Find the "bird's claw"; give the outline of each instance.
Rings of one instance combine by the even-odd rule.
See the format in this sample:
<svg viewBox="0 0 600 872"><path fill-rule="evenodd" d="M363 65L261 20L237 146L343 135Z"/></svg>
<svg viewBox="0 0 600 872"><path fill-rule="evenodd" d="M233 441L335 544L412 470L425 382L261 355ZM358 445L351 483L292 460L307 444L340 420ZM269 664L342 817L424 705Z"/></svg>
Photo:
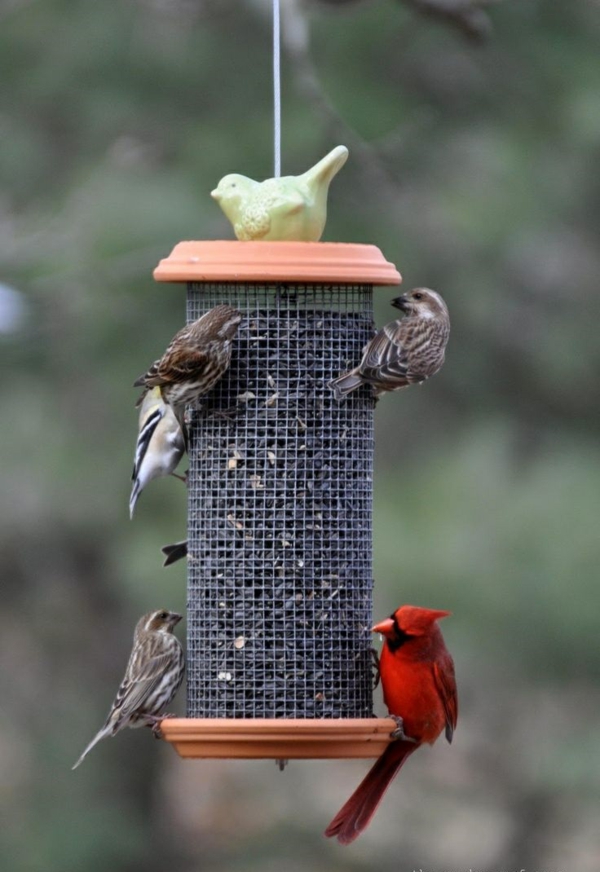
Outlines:
<svg viewBox="0 0 600 872"><path fill-rule="evenodd" d="M284 771L284 770L290 760L284 758L280 758L275 761L280 771Z"/></svg>
<svg viewBox="0 0 600 872"><path fill-rule="evenodd" d="M164 737L162 733L161 726L163 720L176 717L175 713L166 713L166 714L158 716L152 718L152 721L148 725L151 729L156 739L163 739Z"/></svg>
<svg viewBox="0 0 600 872"><path fill-rule="evenodd" d="M395 741L400 740L417 744L417 740L407 735L404 730L404 723L402 717L395 715L389 714L389 716L396 724L396 729L390 734L390 738Z"/></svg>
<svg viewBox="0 0 600 872"><path fill-rule="evenodd" d="M219 420L233 420L237 415L239 411L239 405L235 405L226 409L217 409L211 410L210 415L213 418Z"/></svg>

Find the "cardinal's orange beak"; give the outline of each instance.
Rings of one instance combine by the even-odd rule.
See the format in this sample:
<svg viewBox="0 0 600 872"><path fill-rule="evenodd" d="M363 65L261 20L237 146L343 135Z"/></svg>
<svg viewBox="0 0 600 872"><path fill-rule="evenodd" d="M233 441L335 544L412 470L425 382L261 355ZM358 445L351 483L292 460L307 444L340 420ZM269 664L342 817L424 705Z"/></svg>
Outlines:
<svg viewBox="0 0 600 872"><path fill-rule="evenodd" d="M371 632L379 633L386 636L393 630L394 626L394 622L392 618L388 617L378 623L371 628Z"/></svg>

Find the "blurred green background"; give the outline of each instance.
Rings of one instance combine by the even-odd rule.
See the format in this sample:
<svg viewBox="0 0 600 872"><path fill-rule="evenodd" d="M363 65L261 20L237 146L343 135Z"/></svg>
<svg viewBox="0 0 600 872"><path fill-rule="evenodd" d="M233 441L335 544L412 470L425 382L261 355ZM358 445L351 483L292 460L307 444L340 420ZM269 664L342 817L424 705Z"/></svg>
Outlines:
<svg viewBox="0 0 600 872"><path fill-rule="evenodd" d="M326 240L376 243L403 273L405 285L440 289L450 306L453 330L444 370L426 386L384 399L377 407L375 615L385 615L403 601L453 610L443 630L456 661L462 711L452 749L442 741L411 759L366 833L349 849L323 839L322 830L368 768L367 761L295 762L281 775L272 762L185 762L143 730L101 744L76 774L69 768L103 719L122 674L135 621L147 608L185 606L185 566L162 570L159 546L181 537L185 523L184 491L175 479L157 481L143 494L134 523L126 515L136 424L131 383L184 321L184 289L152 282L152 268L181 239L231 238L230 228L208 193L227 171L263 178L272 174L270 4L267 0L8 0L0 5L0 351L2 358L2 517L3 617L1 634L0 797L3 808L0 849L12 872L84 872L366 870L596 872L600 865L599 534L598 276L600 272L600 8L595 0L472 2L468 0L283 0L283 171L300 173L339 142L350 147L350 160L332 186ZM378 290L376 322L391 320L390 291Z"/></svg>

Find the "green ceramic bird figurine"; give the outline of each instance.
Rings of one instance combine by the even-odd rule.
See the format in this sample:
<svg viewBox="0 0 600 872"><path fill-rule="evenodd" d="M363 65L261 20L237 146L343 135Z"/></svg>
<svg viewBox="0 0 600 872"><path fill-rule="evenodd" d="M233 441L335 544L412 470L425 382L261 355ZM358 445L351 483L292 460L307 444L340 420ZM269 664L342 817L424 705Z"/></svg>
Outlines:
<svg viewBox="0 0 600 872"><path fill-rule="evenodd" d="M274 178L259 182L239 174L230 174L223 177L211 195L219 204L232 225L237 238L241 240L294 241L319 241L325 227L327 207L327 195L330 182L347 160L349 150L343 146L338 146L303 175Z"/></svg>

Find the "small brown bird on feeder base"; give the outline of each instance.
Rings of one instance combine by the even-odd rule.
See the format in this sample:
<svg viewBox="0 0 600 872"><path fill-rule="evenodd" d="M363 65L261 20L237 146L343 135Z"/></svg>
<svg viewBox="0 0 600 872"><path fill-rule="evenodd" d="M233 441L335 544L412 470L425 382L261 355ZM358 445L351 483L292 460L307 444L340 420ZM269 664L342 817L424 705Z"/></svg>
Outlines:
<svg viewBox="0 0 600 872"><path fill-rule="evenodd" d="M151 726L157 736L160 722L165 716L161 714L173 699L182 681L185 669L184 653L181 644L172 631L181 618L179 614L161 609L142 616L135 628L133 646L126 671L104 726L91 741L72 768L77 768L96 744L105 737L114 735L125 727L135 728L145 726Z"/></svg>
<svg viewBox="0 0 600 872"><path fill-rule="evenodd" d="M400 390L413 384L422 382L437 373L444 363L445 351L450 331L450 321L447 306L440 294L427 288L416 288L392 300L392 305L404 312L405 317L388 324L378 331L363 350L363 358L358 366L328 383L339 401L363 384L372 385L374 397L379 397L382 393Z"/></svg>

